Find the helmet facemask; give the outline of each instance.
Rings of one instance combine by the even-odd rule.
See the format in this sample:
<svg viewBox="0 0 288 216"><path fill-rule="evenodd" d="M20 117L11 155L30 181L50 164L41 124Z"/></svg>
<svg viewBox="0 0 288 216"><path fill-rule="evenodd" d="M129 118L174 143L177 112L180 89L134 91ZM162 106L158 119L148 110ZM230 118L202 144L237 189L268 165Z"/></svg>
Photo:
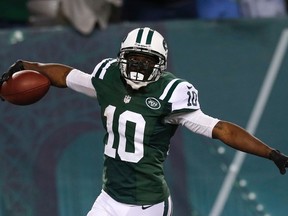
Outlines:
<svg viewBox="0 0 288 216"><path fill-rule="evenodd" d="M147 85L152 82L154 82L158 80L162 72L160 64L164 61L156 55L152 55L141 52L121 52L119 58L119 64L122 76L123 76L128 84L134 89L138 89Z"/></svg>

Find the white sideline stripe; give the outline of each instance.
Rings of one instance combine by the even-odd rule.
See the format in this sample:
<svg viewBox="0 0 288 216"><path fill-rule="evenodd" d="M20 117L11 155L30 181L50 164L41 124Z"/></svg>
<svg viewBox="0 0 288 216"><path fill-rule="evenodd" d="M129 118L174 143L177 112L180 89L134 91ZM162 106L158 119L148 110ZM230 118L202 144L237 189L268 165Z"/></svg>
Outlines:
<svg viewBox="0 0 288 216"><path fill-rule="evenodd" d="M254 134L258 126L259 121L266 106L266 104L277 76L284 57L287 49L288 41L288 29L283 29L279 42L276 49L271 63L268 70L255 104L254 106L247 125L247 131ZM230 166L227 174L224 180L221 188L210 212L209 216L219 216L222 212L233 185L238 174L245 159L246 153L237 151L233 160Z"/></svg>

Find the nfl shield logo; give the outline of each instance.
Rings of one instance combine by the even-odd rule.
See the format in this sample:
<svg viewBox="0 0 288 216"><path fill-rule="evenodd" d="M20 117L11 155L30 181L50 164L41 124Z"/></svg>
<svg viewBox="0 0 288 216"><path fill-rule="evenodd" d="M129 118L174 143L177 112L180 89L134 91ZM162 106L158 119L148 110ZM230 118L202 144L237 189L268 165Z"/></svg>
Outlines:
<svg viewBox="0 0 288 216"><path fill-rule="evenodd" d="M127 95L125 95L124 99L124 103L126 103L126 104L130 102L131 98L131 96Z"/></svg>

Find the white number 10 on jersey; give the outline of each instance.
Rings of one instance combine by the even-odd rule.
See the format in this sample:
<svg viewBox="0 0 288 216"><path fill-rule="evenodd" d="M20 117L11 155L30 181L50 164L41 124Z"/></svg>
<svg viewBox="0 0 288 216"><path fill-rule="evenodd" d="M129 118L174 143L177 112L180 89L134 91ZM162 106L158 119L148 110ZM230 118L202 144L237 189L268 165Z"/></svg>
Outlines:
<svg viewBox="0 0 288 216"><path fill-rule="evenodd" d="M105 110L104 115L107 119L106 124L108 135L108 139L105 148L104 154L110 157L115 158L117 153L122 161L137 163L142 159L144 155L144 146L143 142L144 138L144 133L146 122L141 114L130 111L126 111L120 114L118 121L114 120L114 116L116 108L115 106L109 105ZM135 152L127 152L126 149L127 142L126 137L126 126L127 122L135 123L134 140L134 146ZM119 141L118 145L115 143L116 148L113 147L115 135L116 132L119 136ZM117 128L117 132L113 130L113 121Z"/></svg>

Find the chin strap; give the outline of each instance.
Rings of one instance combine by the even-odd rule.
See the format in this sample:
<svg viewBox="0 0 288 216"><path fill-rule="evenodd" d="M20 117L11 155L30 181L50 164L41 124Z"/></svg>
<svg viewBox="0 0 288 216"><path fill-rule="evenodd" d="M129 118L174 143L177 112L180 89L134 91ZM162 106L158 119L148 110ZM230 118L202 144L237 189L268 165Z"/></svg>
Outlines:
<svg viewBox="0 0 288 216"><path fill-rule="evenodd" d="M143 87L147 86L150 82L133 81L125 78L126 83L132 87L132 89L137 90L142 87Z"/></svg>

